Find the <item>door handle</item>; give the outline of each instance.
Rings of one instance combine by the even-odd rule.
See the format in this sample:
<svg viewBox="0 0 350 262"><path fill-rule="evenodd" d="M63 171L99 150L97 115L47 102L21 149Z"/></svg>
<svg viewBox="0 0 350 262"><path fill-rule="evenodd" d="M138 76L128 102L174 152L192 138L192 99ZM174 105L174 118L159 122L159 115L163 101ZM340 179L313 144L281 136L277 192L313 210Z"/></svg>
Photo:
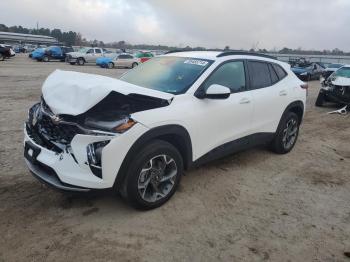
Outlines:
<svg viewBox="0 0 350 262"><path fill-rule="evenodd" d="M239 103L242 104L249 104L250 102L251 101L247 98L242 98Z"/></svg>
<svg viewBox="0 0 350 262"><path fill-rule="evenodd" d="M282 96L286 96L287 94L288 93L284 90L283 90L279 92L279 95Z"/></svg>

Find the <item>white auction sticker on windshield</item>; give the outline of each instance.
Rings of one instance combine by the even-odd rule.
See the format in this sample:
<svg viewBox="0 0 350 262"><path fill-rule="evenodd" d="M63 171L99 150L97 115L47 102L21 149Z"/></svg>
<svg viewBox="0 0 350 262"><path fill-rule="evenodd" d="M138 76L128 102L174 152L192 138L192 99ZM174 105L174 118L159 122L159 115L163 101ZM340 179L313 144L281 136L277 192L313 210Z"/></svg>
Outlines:
<svg viewBox="0 0 350 262"><path fill-rule="evenodd" d="M185 60L184 63L187 64L192 64L201 66L205 66L209 63L206 61L194 59L187 59L189 60Z"/></svg>

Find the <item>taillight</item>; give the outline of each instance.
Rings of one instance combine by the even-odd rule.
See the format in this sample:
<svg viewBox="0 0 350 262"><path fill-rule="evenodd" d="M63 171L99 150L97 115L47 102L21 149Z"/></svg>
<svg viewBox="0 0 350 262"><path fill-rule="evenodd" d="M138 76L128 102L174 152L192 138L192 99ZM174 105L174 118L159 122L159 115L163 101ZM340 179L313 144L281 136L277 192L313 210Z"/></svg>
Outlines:
<svg viewBox="0 0 350 262"><path fill-rule="evenodd" d="M304 84L300 85L301 88L306 90L306 96L308 96L308 89L309 87L307 83L302 83Z"/></svg>
<svg viewBox="0 0 350 262"><path fill-rule="evenodd" d="M309 84L305 83L299 86L303 89L306 89L307 90L309 86L307 85Z"/></svg>

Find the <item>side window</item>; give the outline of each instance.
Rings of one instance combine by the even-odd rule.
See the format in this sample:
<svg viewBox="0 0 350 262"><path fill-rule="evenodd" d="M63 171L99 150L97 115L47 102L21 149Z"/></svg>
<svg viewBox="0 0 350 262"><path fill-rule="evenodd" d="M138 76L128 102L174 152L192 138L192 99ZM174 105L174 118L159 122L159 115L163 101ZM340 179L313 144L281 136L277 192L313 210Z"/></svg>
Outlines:
<svg viewBox="0 0 350 262"><path fill-rule="evenodd" d="M222 65L211 75L207 79L204 84L204 90L206 90L213 84L218 84L230 88L232 93L240 92L245 89L246 85L245 75L244 62L242 61L235 61L231 62L228 62Z"/></svg>
<svg viewBox="0 0 350 262"><path fill-rule="evenodd" d="M270 86L272 85L269 68L267 63L263 62L253 61L249 61L248 64L249 73L250 77L251 85L251 89L258 89Z"/></svg>
<svg viewBox="0 0 350 262"><path fill-rule="evenodd" d="M286 77L287 74L284 69L280 66L276 64L274 64L272 65L279 78L279 80L284 79L282 78Z"/></svg>
<svg viewBox="0 0 350 262"><path fill-rule="evenodd" d="M93 54L94 52L94 50L93 49L89 49L87 52L87 54Z"/></svg>
<svg viewBox="0 0 350 262"><path fill-rule="evenodd" d="M126 55L119 55L118 58L121 59L125 59L126 57Z"/></svg>
<svg viewBox="0 0 350 262"><path fill-rule="evenodd" d="M101 52L101 50L99 49L95 49L95 53L96 53L100 54Z"/></svg>
<svg viewBox="0 0 350 262"><path fill-rule="evenodd" d="M129 55L126 55L126 58L129 59L133 59L133 56Z"/></svg>
<svg viewBox="0 0 350 262"><path fill-rule="evenodd" d="M270 63L268 66L269 66L270 75L272 83L273 84L277 83L279 80L278 76L273 67Z"/></svg>

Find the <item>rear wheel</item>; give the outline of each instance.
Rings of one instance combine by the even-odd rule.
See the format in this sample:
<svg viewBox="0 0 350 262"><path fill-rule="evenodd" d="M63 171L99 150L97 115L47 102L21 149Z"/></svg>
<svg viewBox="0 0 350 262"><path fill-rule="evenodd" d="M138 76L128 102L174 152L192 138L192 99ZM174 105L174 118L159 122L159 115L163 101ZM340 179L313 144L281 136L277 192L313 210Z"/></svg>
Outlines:
<svg viewBox="0 0 350 262"><path fill-rule="evenodd" d="M298 138L300 121L298 115L293 112L287 112L283 117L278 127L275 137L272 142L271 145L271 149L276 153L281 154L285 154L291 151L293 148Z"/></svg>
<svg viewBox="0 0 350 262"><path fill-rule="evenodd" d="M325 101L325 95L322 93L320 91L316 100L315 105L318 107L322 107Z"/></svg>
<svg viewBox="0 0 350 262"><path fill-rule="evenodd" d="M107 68L109 69L113 69L114 67L114 63L110 62L107 64Z"/></svg>
<svg viewBox="0 0 350 262"><path fill-rule="evenodd" d="M138 67L138 63L134 62L132 65L132 68L136 67L137 65Z"/></svg>
<svg viewBox="0 0 350 262"><path fill-rule="evenodd" d="M160 206L170 199L175 192L181 178L183 171L183 161L181 155L175 147L169 143L161 140L155 140L143 148L139 153L135 155L133 162L129 164L129 166L124 183L120 191L121 195L134 207L140 209L152 209Z"/></svg>

